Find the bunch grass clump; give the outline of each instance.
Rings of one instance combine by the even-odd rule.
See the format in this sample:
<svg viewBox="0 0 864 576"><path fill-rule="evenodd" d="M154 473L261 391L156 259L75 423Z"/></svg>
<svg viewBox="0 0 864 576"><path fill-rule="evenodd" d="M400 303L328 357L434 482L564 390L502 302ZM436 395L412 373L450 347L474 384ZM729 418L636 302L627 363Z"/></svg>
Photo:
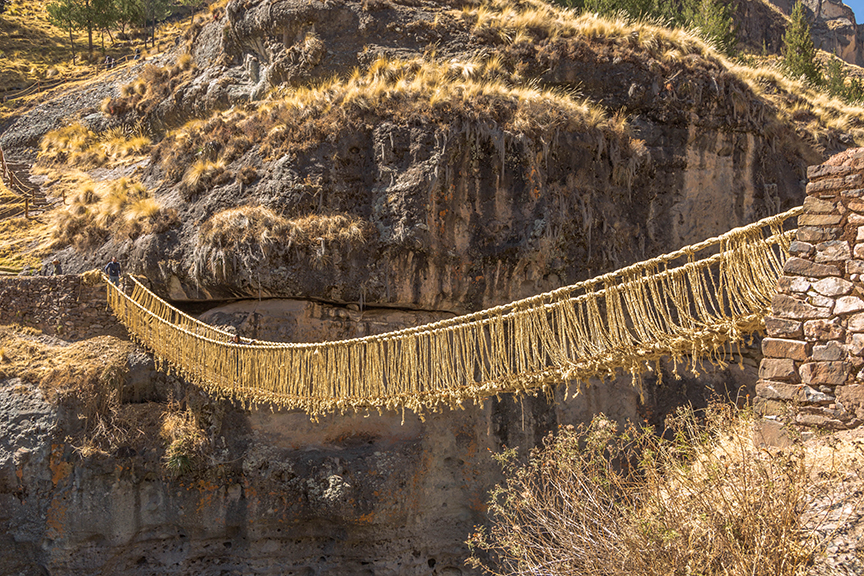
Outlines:
<svg viewBox="0 0 864 576"><path fill-rule="evenodd" d="M91 183L83 185L72 199L69 206L54 213L52 231L55 247L70 245L83 249L104 241L111 233L136 238L143 234L163 232L177 223L176 211L164 208L139 181L125 177L96 184Z"/></svg>
<svg viewBox="0 0 864 576"><path fill-rule="evenodd" d="M279 88L253 110L230 109L203 121L193 121L168 136L154 152L154 158L160 161L168 174L179 179L189 166L207 154L209 143L220 142L218 157L228 164L255 146L266 159L312 147L337 131L361 122L367 126L376 116L406 123L445 124L455 121L493 126L501 132L550 137L558 131L586 132L597 135L597 141L621 140L626 149L628 140L625 118L616 116L609 117L603 108L573 94L562 91L512 84L497 57L484 56L464 61L441 62L431 57L403 60L380 57L365 71L356 70L346 79L333 78L315 86Z"/></svg>
<svg viewBox="0 0 864 576"><path fill-rule="evenodd" d="M173 476L180 476L193 470L203 454L206 443L206 436L193 412L188 408L183 412L176 403L171 403L163 414L160 430L160 436L166 443L165 455L163 460L166 470Z"/></svg>
<svg viewBox="0 0 864 576"><path fill-rule="evenodd" d="M691 574L733 576L759 574L796 576L811 562L820 545L818 528L806 514L814 502L835 490L831 480L853 461L816 459L799 440L782 449L758 445L754 440L754 417L728 406L714 405L700 418L691 410L681 410L669 423L662 437L650 430L631 427L619 434L615 423L600 415L588 426L562 428L529 456L527 463L520 463L514 449L498 456L508 480L494 489L490 503L491 530L479 529L468 541L474 552L469 562L491 574L569 576L585 576L614 574L639 576Z"/></svg>
<svg viewBox="0 0 864 576"><path fill-rule="evenodd" d="M98 167L140 156L149 150L151 141L140 129L113 128L100 133L96 133L77 122L47 133L40 143L39 160L47 164L56 163L81 167Z"/></svg>
<svg viewBox="0 0 864 576"><path fill-rule="evenodd" d="M73 444L82 456L108 453L127 440L131 426L125 419L121 411L123 383L128 369L127 358L132 349L132 344L112 336L102 336L61 346L50 344L40 337L39 331L20 327L0 326L0 344L5 352L6 359L0 366L0 377L16 376L38 386L48 401L64 407L76 416L79 425L74 432Z"/></svg>

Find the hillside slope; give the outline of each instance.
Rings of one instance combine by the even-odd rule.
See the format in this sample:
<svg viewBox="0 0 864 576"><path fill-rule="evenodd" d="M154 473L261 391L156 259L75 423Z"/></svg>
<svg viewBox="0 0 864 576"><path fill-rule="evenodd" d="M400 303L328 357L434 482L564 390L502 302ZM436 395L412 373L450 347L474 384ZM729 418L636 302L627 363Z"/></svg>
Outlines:
<svg viewBox="0 0 864 576"><path fill-rule="evenodd" d="M83 124L45 139L41 163L49 181L61 181L68 169L86 170L97 185L96 198L76 200L56 221L56 253L70 271L85 270L118 253L130 272L146 274L160 292L176 300L276 296L454 311L475 309L543 291L716 234L799 203L805 166L853 143L862 126L861 111L820 97L768 70L753 70L730 63L688 33L576 15L541 3L497 4L326 2L285 2L230 2L221 19L188 31L188 43L133 82L121 79L88 92L73 92L18 119L0 137L3 147L23 155L39 134L80 117ZM118 200L109 181L122 175L141 181L145 192ZM132 149L117 140L136 132L148 142Z"/></svg>

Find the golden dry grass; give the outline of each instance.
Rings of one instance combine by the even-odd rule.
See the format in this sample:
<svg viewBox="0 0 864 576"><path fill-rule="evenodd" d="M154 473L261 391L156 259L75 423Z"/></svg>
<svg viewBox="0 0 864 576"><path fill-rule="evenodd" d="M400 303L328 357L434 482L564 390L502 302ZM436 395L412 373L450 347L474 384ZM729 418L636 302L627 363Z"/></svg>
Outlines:
<svg viewBox="0 0 864 576"><path fill-rule="evenodd" d="M203 454L206 443L206 436L199 423L196 415L188 408L182 411L176 403L169 403L167 410L163 412L160 430L160 436L166 443L164 459L164 464L167 470L171 475L178 476L192 470Z"/></svg>
<svg viewBox="0 0 864 576"><path fill-rule="evenodd" d="M86 177L80 179L77 192L69 195L69 204L54 210L51 216L50 228L55 248L71 244L79 248L85 248L106 240L110 234L135 238L142 234L161 232L176 224L176 215L173 210L164 210L161 205L139 181L127 177L94 183Z"/></svg>
<svg viewBox="0 0 864 576"><path fill-rule="evenodd" d="M97 134L78 123L74 123L47 133L40 142L39 162L44 165L59 163L82 168L112 165L137 159L150 150L151 140L139 130L119 128L113 128Z"/></svg>
<svg viewBox="0 0 864 576"><path fill-rule="evenodd" d="M0 220L0 268L15 272L19 271L26 267L39 270L42 260L50 254L50 226L38 219L27 219L23 217Z"/></svg>
<svg viewBox="0 0 864 576"><path fill-rule="evenodd" d="M737 412L728 406L714 405L703 420L689 411L679 412L661 439L651 430L631 427L619 435L614 423L600 415L586 428L563 428L532 453L527 465L519 462L513 450L501 456L508 480L494 490L490 506L493 520L490 532L479 530L468 544L489 554L470 558L473 565L486 567L489 574L515 576L541 573L556 576L701 574L707 576L742 576L756 574L795 576L803 573L824 546L822 523L828 508L840 505L848 507L847 517L860 509L861 497L851 488L838 489L836 479L854 477L860 487L863 445L851 443L842 448L836 444L820 449L796 440L782 450L756 442L753 414Z"/></svg>
<svg viewBox="0 0 864 576"><path fill-rule="evenodd" d="M359 217L347 214L323 215L309 215L299 218L287 219L262 206L244 206L223 211L213 215L200 228L199 243L221 248L249 244L267 245L276 243L288 248L292 246L317 246L322 241L355 244L362 244L370 233L370 224Z"/></svg>
<svg viewBox="0 0 864 576"><path fill-rule="evenodd" d="M36 330L14 326L1 326L0 331L0 345L5 359L0 364L0 378L15 376L38 386L48 401L65 407L75 413L81 423L81 430L71 441L83 456L109 451L127 438L131 423L123 421L120 410L122 387L127 369L127 358L133 347L132 343L110 336L103 336L67 344L53 344Z"/></svg>

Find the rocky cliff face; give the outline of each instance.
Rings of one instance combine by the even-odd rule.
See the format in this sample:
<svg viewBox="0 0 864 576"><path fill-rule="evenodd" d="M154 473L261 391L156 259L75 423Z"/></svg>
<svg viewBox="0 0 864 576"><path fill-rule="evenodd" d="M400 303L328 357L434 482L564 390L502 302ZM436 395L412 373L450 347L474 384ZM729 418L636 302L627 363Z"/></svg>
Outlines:
<svg viewBox="0 0 864 576"><path fill-rule="evenodd" d="M817 48L836 55L847 62L859 66L864 65L864 26L857 24L854 12L850 7L838 0L803 0L804 5L810 16L812 37ZM769 0L770 4L777 8L783 16L789 17L795 3L788 0ZM772 28L780 27L780 35L775 32L769 34L782 44L782 17L776 20ZM765 42L769 48L779 53L779 45L774 50L773 43ZM749 33L751 25L746 24Z"/></svg>
<svg viewBox="0 0 864 576"><path fill-rule="evenodd" d="M0 573L30 575L59 574L191 575L232 574L456 575L473 573L463 564L468 552L464 542L476 525L484 523L487 492L502 476L490 455L506 446L528 450L559 425L584 422L601 411L619 422L641 420L659 425L670 407L688 399L700 404L710 391L731 396L755 380L755 361L745 357L745 369L734 367L676 381L665 367L665 386L648 377L644 382L644 402L628 376L594 383L579 395L552 403L545 398L494 398L461 411L446 410L420 419L410 413L338 415L311 422L305 414L246 409L208 398L177 379L156 372L145 354L130 353L122 403L115 411L130 433L103 454L81 452L80 431L85 424L75 409L46 399L42 388L16 377L0 378ZM330 338L367 331L388 330L427 318L400 311L355 311L341 315L338 308L267 300L261 303L233 304L208 311L204 318L217 324L237 326L260 337ZM159 431L169 397L197 413L207 438L207 449L189 470L170 469ZM83 334L90 324L74 307L66 308L70 331ZM68 294L69 280L41 281L57 300ZM26 318L39 319L40 299L25 301L17 291ZM20 281L5 287L8 295L28 284ZM37 338L67 347L71 343L41 335ZM106 332L119 327L106 321Z"/></svg>
<svg viewBox="0 0 864 576"><path fill-rule="evenodd" d="M130 271L147 275L159 293L176 300L264 297L317 298L336 303L358 303L455 312L473 310L541 292L712 236L801 202L804 166L822 159L823 151L799 136L767 101L697 45L649 30L623 43L612 33L575 33L555 18L529 31L534 42L511 42L506 23L483 24L475 13L440 4L303 3L286 0L278 2L230 2L222 20L204 25L191 47L198 71L175 82L173 94L101 123L146 121L162 141L143 168L144 182L160 202L178 212L180 225L170 231L131 238L116 234L97 250L66 249L60 256L68 270L84 270L117 253ZM532 81L544 88L580 92L607 110L583 113L544 104L528 113L531 100L547 96L518 96L502 91L464 105L427 103L431 90L387 102L370 95L367 105L342 105L338 116L323 108L309 116L278 120L269 106L287 107L296 95L286 88L262 103L256 100L276 86L304 86L357 67L359 75L332 89L343 99L357 86L392 73L390 98L406 88L395 77L425 71L387 72L381 58L418 58L466 83ZM306 242L260 239L261 232L273 239L303 219L337 216L358 224L361 235L345 241L314 232ZM222 227L252 230L243 241L201 234L229 209L260 207L268 212L242 213ZM183 187L183 171L197 162L222 163L203 195ZM177 137L161 131L181 125L191 116L205 118L203 126L182 128ZM22 120L2 137L13 143L28 121ZM270 213L290 221L276 231ZM318 91L313 99L317 108L329 97ZM626 129L615 123L620 116L632 119ZM434 56L422 56L434 42Z"/></svg>

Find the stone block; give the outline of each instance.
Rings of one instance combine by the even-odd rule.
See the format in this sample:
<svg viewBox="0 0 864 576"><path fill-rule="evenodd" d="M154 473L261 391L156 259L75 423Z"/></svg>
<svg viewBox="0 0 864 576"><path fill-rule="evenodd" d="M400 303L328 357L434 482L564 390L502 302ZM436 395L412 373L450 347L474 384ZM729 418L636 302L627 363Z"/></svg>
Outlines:
<svg viewBox="0 0 864 576"><path fill-rule="evenodd" d="M850 281L837 277L827 277L813 284L812 286L815 291L825 296L831 297L842 296L850 293L853 289L853 285Z"/></svg>
<svg viewBox="0 0 864 576"><path fill-rule="evenodd" d="M860 242L864 241L864 226L860 226L857 228L856 241L856 242Z"/></svg>
<svg viewBox="0 0 864 576"><path fill-rule="evenodd" d="M846 273L849 275L856 274L860 274L864 273L864 260L850 260L846 262Z"/></svg>
<svg viewBox="0 0 864 576"><path fill-rule="evenodd" d="M864 385L860 384L851 384L839 387L835 390L837 402L841 404L849 413L853 414L858 418L864 418Z"/></svg>
<svg viewBox="0 0 864 576"><path fill-rule="evenodd" d="M754 399L753 406L755 412L763 416L786 416L789 412L789 408L786 402L760 397L757 393L757 397Z"/></svg>
<svg viewBox="0 0 864 576"><path fill-rule="evenodd" d="M766 332L769 336L777 338L794 338L803 336L803 324L799 321L773 317L767 317L765 321Z"/></svg>
<svg viewBox="0 0 864 576"><path fill-rule="evenodd" d="M840 420L826 414L819 414L801 413L796 415L795 420L798 425L836 430L843 430L847 429L847 425Z"/></svg>
<svg viewBox="0 0 864 576"><path fill-rule="evenodd" d="M838 341L830 341L823 344L814 344L811 355L813 360L818 361L835 361L843 359L845 356L846 351L844 346Z"/></svg>
<svg viewBox="0 0 864 576"><path fill-rule="evenodd" d="M854 213L850 213L847 217L847 224L857 226L864 225L864 216Z"/></svg>
<svg viewBox="0 0 864 576"><path fill-rule="evenodd" d="M847 322L847 329L851 332L864 332L864 313L859 313L848 317Z"/></svg>
<svg viewBox="0 0 864 576"><path fill-rule="evenodd" d="M833 313L836 315L847 314L864 310L864 300L861 299L855 296L842 296L836 300Z"/></svg>
<svg viewBox="0 0 864 576"><path fill-rule="evenodd" d="M853 198L848 201L845 205L846 208L854 212L860 213L864 213L864 200L857 198Z"/></svg>
<svg viewBox="0 0 864 576"><path fill-rule="evenodd" d="M809 182L806 186L806 195L815 195L823 192L839 190L847 188L844 181L844 178L827 178L814 182Z"/></svg>
<svg viewBox="0 0 864 576"><path fill-rule="evenodd" d="M835 166L822 164L822 165L809 166L807 169L807 176L808 180L815 180L829 176L838 177L846 176L852 172L851 168L847 166Z"/></svg>
<svg viewBox="0 0 864 576"><path fill-rule="evenodd" d="M820 295L814 290L809 290L805 300L807 303L817 307L824 308L832 309L834 307L835 301L834 299Z"/></svg>
<svg viewBox="0 0 864 576"><path fill-rule="evenodd" d="M798 216L798 226L815 226L819 227L832 226L838 226L842 221L843 217L838 214L813 214L805 213Z"/></svg>
<svg viewBox="0 0 864 576"><path fill-rule="evenodd" d="M806 242L796 240L791 242L789 250L790 255L797 256L810 256L815 253L815 249L814 245Z"/></svg>
<svg viewBox="0 0 864 576"><path fill-rule="evenodd" d="M817 227L805 226L798 229L796 235L797 240L810 243L827 241L836 239L840 237L843 229L835 227Z"/></svg>
<svg viewBox="0 0 864 576"><path fill-rule="evenodd" d="M760 364L759 371L759 376L760 380L772 380L797 382L799 378L797 369L793 360L782 358L763 358Z"/></svg>
<svg viewBox="0 0 864 576"><path fill-rule="evenodd" d="M851 335L846 346L849 354L856 356L862 356L862 353L864 353L864 334L860 334L856 333Z"/></svg>
<svg viewBox="0 0 864 576"><path fill-rule="evenodd" d="M772 315L783 318L799 320L811 320L828 318L831 314L830 308L821 308L807 304L793 297L781 294L776 294L772 300Z"/></svg>
<svg viewBox="0 0 864 576"><path fill-rule="evenodd" d="M840 271L836 266L824 264L819 264L811 261L796 257L790 257L787 261L784 267L784 274L820 278L831 276L840 276Z"/></svg>
<svg viewBox="0 0 864 576"><path fill-rule="evenodd" d="M756 392L757 396L770 400L778 400L788 402L795 400L797 391L801 386L801 384L793 384L781 382L763 380L756 384Z"/></svg>
<svg viewBox="0 0 864 576"><path fill-rule="evenodd" d="M804 277L798 276L781 276L777 282L777 291L784 293L795 293L804 294L808 292L812 285L810 281Z"/></svg>
<svg viewBox="0 0 864 576"><path fill-rule="evenodd" d="M802 361L807 360L808 356L807 342L797 340L770 338L764 338L762 341L762 349L763 355L769 358L785 358Z"/></svg>
<svg viewBox="0 0 864 576"><path fill-rule="evenodd" d="M850 371L850 366L844 361L829 361L825 362L811 362L803 364L799 367L799 374L801 379L805 384L813 386L826 385L837 386L845 383Z"/></svg>
<svg viewBox="0 0 864 576"><path fill-rule="evenodd" d="M830 214L835 212L837 207L837 203L833 201L825 200L820 199L814 196L809 196L804 199L803 208L805 214ZM799 217L799 224L800 222L800 215Z"/></svg>
<svg viewBox="0 0 864 576"><path fill-rule="evenodd" d="M816 245L816 251L815 262L820 263L847 260L851 259L851 250L848 242L833 240L825 242Z"/></svg>
<svg viewBox="0 0 864 576"><path fill-rule="evenodd" d="M864 197L864 188L845 190L841 192L841 196L847 198L857 198Z"/></svg>
<svg viewBox="0 0 864 576"><path fill-rule="evenodd" d="M864 259L864 244L860 243L859 243L855 245L854 254L856 259Z"/></svg>

